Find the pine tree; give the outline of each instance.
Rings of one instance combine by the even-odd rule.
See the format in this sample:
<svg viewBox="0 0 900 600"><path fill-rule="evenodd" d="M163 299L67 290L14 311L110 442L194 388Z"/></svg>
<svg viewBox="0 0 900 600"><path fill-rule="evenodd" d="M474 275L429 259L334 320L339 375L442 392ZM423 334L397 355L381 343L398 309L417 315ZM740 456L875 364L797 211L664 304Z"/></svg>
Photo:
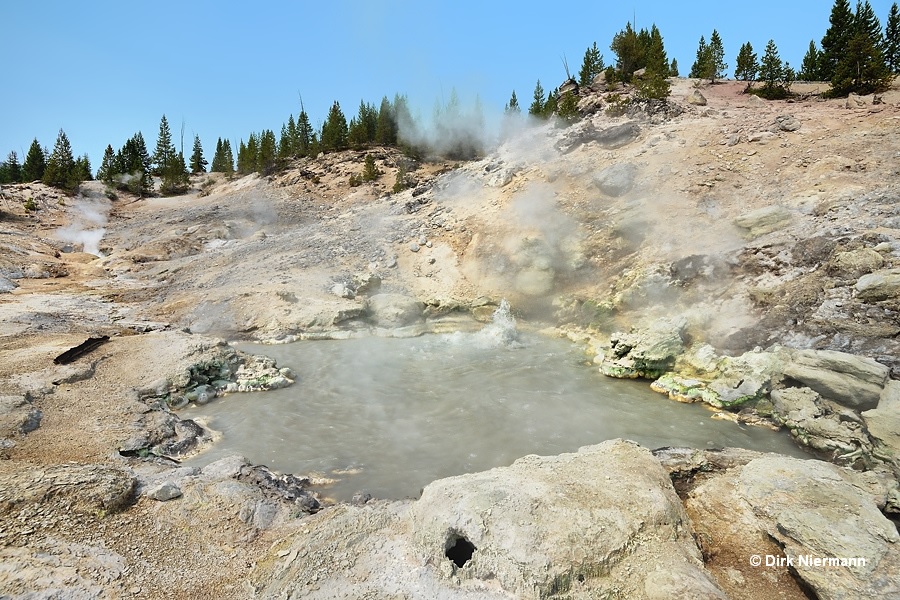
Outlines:
<svg viewBox="0 0 900 600"><path fill-rule="evenodd" d="M701 36L698 46L696 57L691 69L689 76L690 78L701 79L712 78L714 68L711 47L706 43L704 36Z"/></svg>
<svg viewBox="0 0 900 600"><path fill-rule="evenodd" d="M376 126L376 131L375 142L381 145L393 145L397 143L397 125L394 116L393 108L387 96L384 96L379 107Z"/></svg>
<svg viewBox="0 0 900 600"><path fill-rule="evenodd" d="M268 175L275 171L276 164L277 148L276 139L273 131L266 129L260 135L259 140L258 151L256 157L256 170L263 175Z"/></svg>
<svg viewBox="0 0 900 600"><path fill-rule="evenodd" d="M835 0L829 19L829 26L821 42L821 59L819 65L819 73L823 80L830 81L834 78L838 63L848 47L854 32L854 16L851 10L849 0Z"/></svg>
<svg viewBox="0 0 900 600"><path fill-rule="evenodd" d="M92 170L88 154L84 154L75 160L73 176L77 182L93 180Z"/></svg>
<svg viewBox="0 0 900 600"><path fill-rule="evenodd" d="M515 90L513 90L509 101L504 108L504 113L508 115L511 114L520 114L521 110L518 101Z"/></svg>
<svg viewBox="0 0 900 600"><path fill-rule="evenodd" d="M785 71L784 64L781 59L774 41L770 39L767 44L760 66L759 81L764 83L759 95L771 99L783 98L787 93L785 85L787 79Z"/></svg>
<svg viewBox="0 0 900 600"><path fill-rule="evenodd" d="M753 50L752 46L749 41L741 46L737 57L734 75L735 79L748 82L755 81L759 69L759 65L756 54Z"/></svg>
<svg viewBox="0 0 900 600"><path fill-rule="evenodd" d="M804 57L801 64L801 69L798 75L798 79L802 81L818 81L820 77L820 69L819 64L821 60L821 53L817 48L814 40L811 40L807 52Z"/></svg>
<svg viewBox="0 0 900 600"><path fill-rule="evenodd" d="M159 131L156 148L151 160L155 165L153 172L154 175L161 176L174 162L175 149L172 140L171 132L165 114L163 114L159 126Z"/></svg>
<svg viewBox="0 0 900 600"><path fill-rule="evenodd" d="M301 99L301 111L298 116L297 125L297 141L296 152L301 157L310 155L311 146L313 131L309 118L303 107Z"/></svg>
<svg viewBox="0 0 900 600"><path fill-rule="evenodd" d="M677 60L673 58L670 65L669 72L669 77L679 77L680 75Z"/></svg>
<svg viewBox="0 0 900 600"><path fill-rule="evenodd" d="M895 1L891 7L886 24L884 36L884 55L885 63L891 73L896 74L900 74L900 9L898 9L898 5Z"/></svg>
<svg viewBox="0 0 900 600"><path fill-rule="evenodd" d="M145 142L140 131L128 140L116 155L115 168L117 187L121 189L125 189L142 197L148 195L152 192L152 180L151 175L152 161L147 150Z"/></svg>
<svg viewBox="0 0 900 600"><path fill-rule="evenodd" d="M347 144L348 130L347 122L338 102L335 100L322 127L321 139L321 143L324 150L340 150L346 148Z"/></svg>
<svg viewBox="0 0 900 600"><path fill-rule="evenodd" d="M224 158L223 155L223 146L221 137L217 138L216 146L213 159L210 167L211 172L224 172L223 163Z"/></svg>
<svg viewBox="0 0 900 600"><path fill-rule="evenodd" d="M226 139L223 142L223 165L222 163L223 172L230 175L234 172L234 157L230 141Z"/></svg>
<svg viewBox="0 0 900 600"><path fill-rule="evenodd" d="M104 153L100 168L97 173L97 179L102 181L110 185L113 183L115 175L117 175L115 151L113 149L111 145L108 145Z"/></svg>
<svg viewBox="0 0 900 600"><path fill-rule="evenodd" d="M18 160L18 154L14 151L10 151L5 162L3 165L3 173L0 177L0 183L22 183L22 168Z"/></svg>
<svg viewBox="0 0 900 600"><path fill-rule="evenodd" d="M717 79L721 79L725 77L728 68L728 64L724 62L725 53L722 39L715 28L712 33L708 48L709 48L711 67L711 74L710 78L713 83Z"/></svg>
<svg viewBox="0 0 900 600"><path fill-rule="evenodd" d="M193 150L190 161L191 163L191 173L194 174L205 173L208 162L204 157L201 141L198 135L195 135L194 139Z"/></svg>
<svg viewBox="0 0 900 600"><path fill-rule="evenodd" d="M548 92L547 98L543 106L541 116L546 119L550 118L558 112L559 100L559 93L558 88L556 88L549 93Z"/></svg>
<svg viewBox="0 0 900 600"><path fill-rule="evenodd" d="M77 186L77 182L73 185L72 177L74 173L75 162L69 140L64 131L60 129L54 148L47 162L47 165L43 177L44 184L70 191L74 191Z"/></svg>
<svg viewBox="0 0 900 600"><path fill-rule="evenodd" d="M850 93L865 94L882 91L889 87L891 76L882 51L882 40L880 23L874 13L868 1L857 3L852 35L847 46L841 55L831 79L830 96L845 96Z"/></svg>
<svg viewBox="0 0 900 600"><path fill-rule="evenodd" d="M46 154L35 137L26 155L22 170L23 181L30 182L42 179L46 166Z"/></svg>
<svg viewBox="0 0 900 600"><path fill-rule="evenodd" d="M285 151L287 152L286 156L291 158L298 157L298 131L292 114L291 114L282 137L283 138L286 136L288 140ZM281 144L285 144L282 140Z"/></svg>
<svg viewBox="0 0 900 600"><path fill-rule="evenodd" d="M545 103L544 90L539 80L538 79L533 94L533 101L530 106L528 113L533 116L543 116Z"/></svg>
<svg viewBox="0 0 900 600"><path fill-rule="evenodd" d="M380 176L381 172L376 166L373 155L366 154L364 166L364 170L362 176L362 180L366 182L375 181Z"/></svg>
<svg viewBox="0 0 900 600"><path fill-rule="evenodd" d="M613 38L610 48L616 56L617 68L622 79L626 83L631 81L634 72L644 66L644 50L649 40L649 33L645 29L641 32L644 38L643 42L640 36L635 32L630 23L627 23L625 29L617 33Z"/></svg>
<svg viewBox="0 0 900 600"><path fill-rule="evenodd" d="M604 71L605 67L603 57L595 41L592 46L587 49L585 53L582 66L579 75L579 86L587 86L591 85L595 77Z"/></svg>
<svg viewBox="0 0 900 600"><path fill-rule="evenodd" d="M664 78L668 77L670 68L661 33L654 23L651 28L646 47L644 49L644 66L648 72L652 73Z"/></svg>

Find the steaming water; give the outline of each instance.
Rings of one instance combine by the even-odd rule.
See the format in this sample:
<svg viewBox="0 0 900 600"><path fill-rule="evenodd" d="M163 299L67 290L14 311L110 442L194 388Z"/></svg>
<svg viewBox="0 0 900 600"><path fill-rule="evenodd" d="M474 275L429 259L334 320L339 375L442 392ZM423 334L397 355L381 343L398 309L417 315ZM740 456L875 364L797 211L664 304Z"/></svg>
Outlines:
<svg viewBox="0 0 900 600"><path fill-rule="evenodd" d="M299 375L297 384L285 389L255 394L233 394L188 411L185 416L201 419L224 436L215 448L191 462L198 466L234 452L279 471L300 474L315 472L340 479L326 494L338 499L347 499L356 491L365 490L377 497L395 498L417 496L423 486L438 478L505 465L526 454L558 454L616 437L632 439L648 447L687 446L702 448L732 446L804 456L787 435L710 418L712 413L698 405L679 404L651 391L646 382L607 379L585 363L585 356L569 342L516 332L510 321L501 320L476 333L427 336L413 339L366 338L337 341L316 341L243 349L272 356Z"/></svg>

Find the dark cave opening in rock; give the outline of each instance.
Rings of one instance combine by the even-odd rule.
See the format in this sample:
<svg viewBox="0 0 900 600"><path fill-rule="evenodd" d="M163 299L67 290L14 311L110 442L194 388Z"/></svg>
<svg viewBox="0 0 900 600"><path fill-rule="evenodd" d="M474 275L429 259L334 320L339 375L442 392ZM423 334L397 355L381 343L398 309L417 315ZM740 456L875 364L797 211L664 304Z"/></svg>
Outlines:
<svg viewBox="0 0 900 600"><path fill-rule="evenodd" d="M449 559L460 569L471 559L476 548L467 538L458 534L453 534L448 538L446 546L445 556Z"/></svg>

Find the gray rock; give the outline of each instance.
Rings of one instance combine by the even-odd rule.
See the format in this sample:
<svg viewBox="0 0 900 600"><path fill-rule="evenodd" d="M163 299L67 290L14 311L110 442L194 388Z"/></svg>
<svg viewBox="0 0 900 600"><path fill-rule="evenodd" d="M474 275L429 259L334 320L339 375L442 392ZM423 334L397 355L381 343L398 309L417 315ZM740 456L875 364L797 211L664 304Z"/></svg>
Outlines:
<svg viewBox="0 0 900 600"><path fill-rule="evenodd" d="M383 293L370 296L368 304L368 309L374 324L380 327L393 328L407 326L420 321L423 316L423 304L414 298L398 294Z"/></svg>
<svg viewBox="0 0 900 600"><path fill-rule="evenodd" d="M784 555L795 558L794 567L800 577L822 598L895 598L900 592L900 537L895 526L880 511L877 496L868 489L872 484L862 475L827 463L779 457L767 457L751 461L742 469L738 482L739 493L761 518L764 531L784 545ZM862 558L866 563L861 565L825 567L804 564L798 559L805 556L823 558Z"/></svg>
<svg viewBox="0 0 900 600"><path fill-rule="evenodd" d="M894 472L900 475L900 382L894 380L887 382L877 408L863 412L862 416L869 434L874 443L879 457L892 465Z"/></svg>
<svg viewBox="0 0 900 600"><path fill-rule="evenodd" d="M773 416L777 422L788 428L794 438L799 444L812 450L820 456L838 464L858 466L862 468L870 468L874 463L872 442L862 425L860 417L850 410L837 404L824 399L816 392L808 388L787 388L773 391L771 395L773 406Z"/></svg>
<svg viewBox="0 0 900 600"><path fill-rule="evenodd" d="M866 301L879 301L900 298L900 269L890 269L874 272L860 277L855 286L858 299Z"/></svg>
<svg viewBox="0 0 900 600"><path fill-rule="evenodd" d="M606 195L614 197L618 197L623 195L632 189L637 172L637 168L632 164L617 164L609 167L596 174L593 179L594 184Z"/></svg>
<svg viewBox="0 0 900 600"><path fill-rule="evenodd" d="M420 250L420 246L419 244L415 242L411 242L408 247L410 251L415 253L419 251Z"/></svg>
<svg viewBox="0 0 900 600"><path fill-rule="evenodd" d="M685 99L685 101L692 105L697 106L707 106L707 100L703 94L698 90L694 89Z"/></svg>
<svg viewBox="0 0 900 600"><path fill-rule="evenodd" d="M181 489L173 483L169 482L165 482L147 491L147 496L153 499L164 502L181 497L182 493Z"/></svg>
<svg viewBox="0 0 900 600"><path fill-rule="evenodd" d="M796 352L791 361L785 365L784 375L799 382L817 392L823 396L848 407L863 410L876 407L889 373L889 368L872 359L835 351L823 350L804 350Z"/></svg>
<svg viewBox="0 0 900 600"><path fill-rule="evenodd" d="M508 467L441 480L426 486L419 501L386 503L371 500L361 506L340 505L308 518L309 527L271 547L271 557L260 561L249 577L258 597L349 598L372 597L471 598L476 599L573 597L578 598L726 598L704 568L686 515L666 473L650 452L633 443L616 440L554 457L526 456Z"/></svg>
<svg viewBox="0 0 900 600"><path fill-rule="evenodd" d="M736 584L723 568L710 565L723 587L735 597L741 596L741 589L753 588L755 597L779 597L787 587L795 589L797 597L807 597L793 581L792 572L821 599L881 598L896 598L900 590L900 538L893 524L881 512L888 491L872 473L860 473L820 461L766 455L707 477L687 494L686 503L698 536L716 543L727 539L727 554L743 558L738 562L726 561L730 568L738 568L741 577ZM751 567L748 560L754 555L765 561L767 556L791 561L790 570L787 564ZM853 565L831 564L824 566L807 563L811 559L836 559L864 559Z"/></svg>
<svg viewBox="0 0 900 600"><path fill-rule="evenodd" d="M775 126L779 131L792 132L799 130L801 127L801 122L791 115L782 115L775 118Z"/></svg>
<svg viewBox="0 0 900 600"><path fill-rule="evenodd" d="M774 205L752 211L744 214L738 217L734 220L734 224L743 229L747 230L746 237L753 239L763 235L783 228L789 224L792 219L793 214L790 210L778 205Z"/></svg>
<svg viewBox="0 0 900 600"><path fill-rule="evenodd" d="M593 139L604 148L613 149L627 145L637 138L640 134L640 127L635 123L631 122L607 128L597 132Z"/></svg>
<svg viewBox="0 0 900 600"><path fill-rule="evenodd" d="M0 293L8 293L12 291L18 287L18 284L5 277L0 276Z"/></svg>

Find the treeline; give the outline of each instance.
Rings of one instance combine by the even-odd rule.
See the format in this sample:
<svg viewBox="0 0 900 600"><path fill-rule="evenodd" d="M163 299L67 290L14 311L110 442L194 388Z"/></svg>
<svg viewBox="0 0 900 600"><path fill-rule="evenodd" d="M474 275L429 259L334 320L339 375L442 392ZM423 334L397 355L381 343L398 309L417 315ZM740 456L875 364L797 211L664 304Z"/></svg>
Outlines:
<svg viewBox="0 0 900 600"><path fill-rule="evenodd" d="M401 135L401 126L407 132L414 127L406 96L397 94L391 102L385 95L378 106L361 100L356 114L348 121L338 101L334 101L320 130L314 129L301 101L301 110L297 119L291 114L283 125L277 138L273 130L269 129L250 133L246 142L242 138L238 144L236 171L241 175L257 172L267 175L282 169L292 160L317 155L321 152L344 150L349 148L360 149L371 145L402 146L410 150L414 145L412 138ZM221 141L221 152L217 144L216 157L213 161L213 169L227 172L231 164L228 156L231 152L230 143ZM221 164L223 168L217 169L216 164Z"/></svg>
<svg viewBox="0 0 900 600"><path fill-rule="evenodd" d="M76 191L81 182L92 179L91 165L87 153L75 159L68 137L61 128L52 152L41 146L37 139L34 139L25 157L24 163L20 164L16 151L11 151L4 162L0 163L0 184L40 181L71 193Z"/></svg>
<svg viewBox="0 0 900 600"><path fill-rule="evenodd" d="M749 41L742 45L736 58L734 78L748 83L747 91L771 99L784 98L790 94L790 86L795 81L822 81L830 83L829 97L844 97L851 93L864 95L888 89L894 76L900 74L900 11L896 2L891 5L884 30L868 0L857 2L853 11L848 0L835 0L830 16L829 25L819 45L812 39L799 71L795 71L788 62L782 60L774 40L769 40L760 60ZM713 80L723 77L727 66L722 60L721 42L714 31L712 40L708 45L701 36L696 59L689 76ZM753 82L761 83L762 87L754 88Z"/></svg>

